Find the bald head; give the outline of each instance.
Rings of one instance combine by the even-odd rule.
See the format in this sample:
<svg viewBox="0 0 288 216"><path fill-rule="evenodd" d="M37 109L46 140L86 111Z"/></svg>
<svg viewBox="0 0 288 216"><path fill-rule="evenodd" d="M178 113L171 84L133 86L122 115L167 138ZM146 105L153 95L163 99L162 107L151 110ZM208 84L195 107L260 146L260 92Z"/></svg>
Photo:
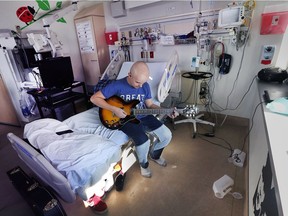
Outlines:
<svg viewBox="0 0 288 216"><path fill-rule="evenodd" d="M134 76L146 78L146 82L148 80L149 76L149 69L146 63L141 61L137 61L139 62L135 62L132 66L130 70L131 75Z"/></svg>
<svg viewBox="0 0 288 216"><path fill-rule="evenodd" d="M142 87L143 84L148 81L149 77L149 69L146 63L141 61L136 61L132 66L128 75L128 83L132 86L136 88Z"/></svg>

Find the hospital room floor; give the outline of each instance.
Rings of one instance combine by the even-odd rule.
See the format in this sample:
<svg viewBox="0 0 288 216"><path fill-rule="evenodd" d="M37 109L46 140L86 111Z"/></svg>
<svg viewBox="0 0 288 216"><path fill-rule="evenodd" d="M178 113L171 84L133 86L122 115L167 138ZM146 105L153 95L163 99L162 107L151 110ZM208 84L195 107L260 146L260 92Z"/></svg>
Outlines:
<svg viewBox="0 0 288 216"><path fill-rule="evenodd" d="M122 191L116 191L114 187L106 196L105 201L108 206L108 212L104 215L115 216L127 216L131 215L144 216L173 216L177 215L186 216L240 216L247 215L247 209L248 185L247 174L248 169L246 160L243 168L234 165L228 162L228 158L230 154L229 148L236 149L241 149L246 135L248 131L248 121L243 119L228 117L224 123L219 118L215 132L215 138L198 135L194 138L192 137L193 128L192 124L188 123L175 125L175 129L170 121L166 122L167 126L171 128L173 135L172 141L165 150L163 154L168 163L167 167L161 167L153 162L149 162L152 172L152 178L145 178L140 175L139 167L137 163L128 170ZM29 216L34 215L24 200L15 189L9 180L6 172L18 165L27 172L30 173L29 169L20 160L6 138L7 132L12 132L21 137L23 132L23 128L0 125L0 177L1 187L0 216ZM232 192L239 192L243 195L243 199L235 199L230 193L221 199L215 197L212 187L214 182L226 174L231 177L234 181ZM68 216L95 215L91 210L85 208L80 198L78 198L75 203L71 204L61 202ZM211 131L210 126L198 125L198 131L203 134ZM246 154L248 146L246 142L245 148Z"/></svg>

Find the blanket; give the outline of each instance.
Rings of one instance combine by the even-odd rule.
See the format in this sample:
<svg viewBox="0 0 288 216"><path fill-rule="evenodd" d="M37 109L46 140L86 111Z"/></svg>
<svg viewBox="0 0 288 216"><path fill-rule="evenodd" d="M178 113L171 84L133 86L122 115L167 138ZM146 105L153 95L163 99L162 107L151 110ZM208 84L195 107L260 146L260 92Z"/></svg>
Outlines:
<svg viewBox="0 0 288 216"><path fill-rule="evenodd" d="M85 188L99 181L104 173L109 169L111 163L119 161L121 157L121 146L97 134L89 134L78 131L74 131L71 133L65 133L58 136L56 132L68 130L73 130L66 124L54 119L46 118L42 119L36 120L26 125L24 129L24 138L28 139L32 146L40 150L42 153L56 169L66 177L71 185L73 191L75 192L80 188Z"/></svg>
<svg viewBox="0 0 288 216"><path fill-rule="evenodd" d="M99 115L99 109L98 107L94 107L90 109L78 114L71 117L63 121L69 128L73 128L73 130L79 131L85 133L93 134L97 134L117 144L121 146L129 141L129 137L121 131L119 130L112 130L105 127L101 122Z"/></svg>

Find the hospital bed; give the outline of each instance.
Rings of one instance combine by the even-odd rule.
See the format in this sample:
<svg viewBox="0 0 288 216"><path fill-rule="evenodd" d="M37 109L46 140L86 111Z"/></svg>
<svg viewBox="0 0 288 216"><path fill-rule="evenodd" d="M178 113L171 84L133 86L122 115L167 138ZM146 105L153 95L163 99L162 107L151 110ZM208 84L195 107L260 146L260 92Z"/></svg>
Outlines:
<svg viewBox="0 0 288 216"><path fill-rule="evenodd" d="M55 119L46 118L33 121L25 125L24 130L24 137L26 141L9 132L7 136L18 155L28 166L43 182L49 186L66 202L73 203L75 200L78 194L84 201L95 194L100 197L102 196L113 187L115 174L117 172L124 174L134 163L136 159L132 143L129 139L122 131L116 130L111 130L103 126L99 118L99 110L97 106L75 115L61 122ZM150 71L150 78L148 82L150 84L153 100L157 103L161 103L168 94L173 79L177 71L178 56L176 52L168 62L147 63ZM124 62L120 52L109 64L101 79L102 81L114 79L119 79L126 76L133 62Z"/></svg>

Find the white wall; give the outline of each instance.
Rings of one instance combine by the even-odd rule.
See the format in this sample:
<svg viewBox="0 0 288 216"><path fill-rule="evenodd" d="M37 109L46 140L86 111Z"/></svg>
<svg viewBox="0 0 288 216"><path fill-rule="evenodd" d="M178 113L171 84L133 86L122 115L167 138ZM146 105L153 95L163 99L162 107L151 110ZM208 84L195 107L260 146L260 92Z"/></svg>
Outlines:
<svg viewBox="0 0 288 216"><path fill-rule="evenodd" d="M288 69L288 60L287 56L288 44L288 28L286 28L286 31L282 40L281 48L280 49L278 58L276 64L274 65L283 69Z"/></svg>
<svg viewBox="0 0 288 216"><path fill-rule="evenodd" d="M259 35L260 28L261 14L265 5L274 4L283 4L288 2L266 1L257 2L257 4L252 24L251 36L244 52L243 64L234 90L231 94L228 107L233 108L237 105L240 99L244 94L253 78L262 67L267 67L259 64L260 52L263 44L276 44L276 55L271 65L275 65L276 60L283 35ZM115 19L111 17L109 2L105 1L104 3L106 23L107 27L114 26L118 28L125 23L151 19L173 15L193 12L197 13L199 8L199 1L193 1L193 7L192 9L188 1L164 1L151 4L142 7L131 9L127 11L127 16ZM51 24L51 30L57 33L58 37L63 42L63 55L71 55L75 79L82 81L84 80L83 71L76 35L73 18L78 11L69 14L64 17L68 24L58 23ZM236 51L234 47L229 47L228 52L233 55L233 63L231 72L220 80L215 80L215 89L212 100L221 106L225 107L228 96L231 90L239 68L240 61L243 51L243 47ZM167 61L175 48L179 54L179 67L181 71L191 71L191 58L196 55L196 45L166 47L158 45L155 49L155 61ZM16 15L16 11L20 6L29 5L38 8L35 1L26 1L24 4L23 1L0 1L0 12L1 16L0 29L15 29L16 24L22 26L25 24L19 20ZM249 93L241 105L237 110L222 112L232 115L249 118L253 110L253 106L254 94ZM166 23L162 26L168 34L174 30L182 31L178 33L184 34L193 31L195 20L187 20L176 23ZM229 1L202 1L202 11L214 9L224 8ZM79 11L84 8L100 2L83 0L78 2ZM42 22L38 21L24 30L42 29ZM187 89L189 89L189 81L183 79L183 98L188 94ZM138 57L141 46L135 48L133 55L135 61ZM57 1L49 1L52 5ZM172 11L168 8L175 7ZM70 2L63 1L66 4Z"/></svg>
<svg viewBox="0 0 288 216"><path fill-rule="evenodd" d="M233 109L224 111L221 113L248 118L249 118L254 108L253 106L254 96L253 92L249 92L240 106L236 109L240 100L247 90L249 85L260 69L275 65L282 40L284 34L276 35L260 35L261 14L267 5L288 3L283 1L258 1L255 9L253 18L250 38L245 49L243 47L236 51L235 47L228 44L227 48L227 52L233 56L233 61L231 70L229 74L222 76L221 80L214 76L214 82L215 86L212 100L224 109L228 103L228 108ZM192 9L188 1L175 1L163 2L163 1L140 7L129 9L126 17L116 18L115 19L110 16L110 8L107 2L105 10L106 18L106 26L116 26L122 31L127 30L120 27L129 24L140 22L144 20L150 21L154 19L162 18L166 16L189 13L199 11L199 1L193 1L193 7ZM191 66L191 58L197 54L196 45L189 45L167 46L156 45L155 50L155 57L154 61L164 61L168 59L175 48L178 52L179 56L179 67L181 71L189 71L194 70ZM186 34L194 29L195 19L190 19L174 23L170 22L161 23L160 26L166 33L171 33ZM260 65L260 52L264 44L271 44L276 45L276 52L272 64L268 65ZM232 1L202 1L202 11L222 8L226 7L227 3ZM182 82L183 100L190 94L190 89L191 81L184 78ZM133 60L139 60L140 56L141 46L134 46L132 54ZM253 85L250 91L257 91ZM221 112L215 104L216 111ZM145 26L156 26L150 23ZM193 102L192 98L186 102ZM241 60L243 54L243 60L240 66ZM235 81L235 86L233 86Z"/></svg>

